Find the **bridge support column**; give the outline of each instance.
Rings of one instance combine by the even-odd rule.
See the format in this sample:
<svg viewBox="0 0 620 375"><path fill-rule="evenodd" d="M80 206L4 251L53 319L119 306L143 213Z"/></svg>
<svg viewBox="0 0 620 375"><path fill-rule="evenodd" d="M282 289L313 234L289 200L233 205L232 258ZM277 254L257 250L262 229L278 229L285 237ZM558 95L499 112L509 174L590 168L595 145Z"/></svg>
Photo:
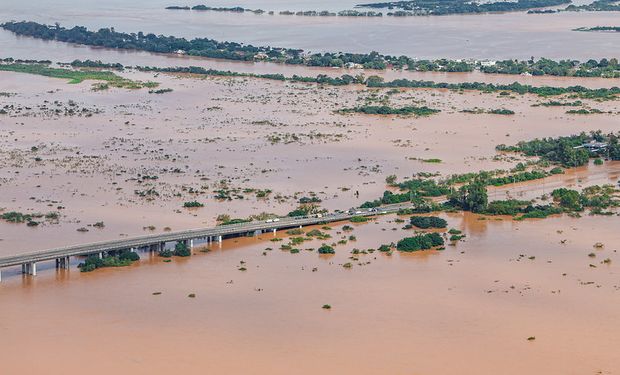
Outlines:
<svg viewBox="0 0 620 375"><path fill-rule="evenodd" d="M277 229L275 228L272 230L274 235L276 234Z"/></svg>
<svg viewBox="0 0 620 375"><path fill-rule="evenodd" d="M99 252L98 255L99 259L103 259L103 252Z"/></svg>
<svg viewBox="0 0 620 375"><path fill-rule="evenodd" d="M22 268L26 274L34 276L36 276L36 271L37 273L36 267L36 263L32 262L33 263L27 263L23 265L22 264Z"/></svg>
<svg viewBox="0 0 620 375"><path fill-rule="evenodd" d="M218 236L217 237L218 243L222 243L222 239L223 240L221 235L220 235Z"/></svg>
<svg viewBox="0 0 620 375"><path fill-rule="evenodd" d="M192 249L193 249L194 245L194 242L192 238L190 241L189 239L189 248Z"/></svg>
<svg viewBox="0 0 620 375"><path fill-rule="evenodd" d="M70 262L69 259L71 258L67 257L63 257L61 258L57 258L56 261L56 268L59 269L69 269Z"/></svg>

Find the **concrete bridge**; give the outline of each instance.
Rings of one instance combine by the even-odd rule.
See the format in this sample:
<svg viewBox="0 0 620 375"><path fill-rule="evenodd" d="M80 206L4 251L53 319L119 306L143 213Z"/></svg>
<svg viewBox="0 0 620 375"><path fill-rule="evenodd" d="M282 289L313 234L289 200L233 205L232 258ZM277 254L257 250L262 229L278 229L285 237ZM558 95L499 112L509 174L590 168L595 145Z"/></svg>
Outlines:
<svg viewBox="0 0 620 375"><path fill-rule="evenodd" d="M344 212L339 212L331 214L281 218L263 221L254 221L246 223L224 225L208 228L179 231L106 241L64 247L10 256L0 256L0 281L2 268L20 266L23 273L34 276L37 272L37 262L55 261L57 268L69 269L71 257L96 255L102 258L105 253L126 250L134 251L138 250L157 251L163 250L168 242L185 242L191 249L198 240L208 244L215 242L221 243L223 239L233 237L279 230L347 220L355 216L374 216L379 214L394 213L401 209L412 208L411 204L407 203L380 207L375 209L354 209Z"/></svg>

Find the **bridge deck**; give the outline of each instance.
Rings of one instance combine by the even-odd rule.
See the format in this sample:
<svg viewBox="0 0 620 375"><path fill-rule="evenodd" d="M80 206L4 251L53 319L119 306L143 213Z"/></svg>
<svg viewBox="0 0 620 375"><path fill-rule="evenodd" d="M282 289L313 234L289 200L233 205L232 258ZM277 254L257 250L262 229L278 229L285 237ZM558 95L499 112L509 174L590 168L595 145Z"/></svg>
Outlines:
<svg viewBox="0 0 620 375"><path fill-rule="evenodd" d="M0 268L15 266L30 263L53 260L65 257L90 255L102 252L144 247L166 242L182 241L207 237L228 236L254 232L259 230L263 231L283 229L299 226L303 226L347 220L355 216L374 216L378 214L397 212L399 209L411 207L410 204L401 204L381 207L371 213L368 209L356 211L358 213L335 213L319 217L313 216L285 218L281 218L277 221L260 221L245 223L225 225L209 228L195 229L142 236L70 246L9 256L0 256Z"/></svg>

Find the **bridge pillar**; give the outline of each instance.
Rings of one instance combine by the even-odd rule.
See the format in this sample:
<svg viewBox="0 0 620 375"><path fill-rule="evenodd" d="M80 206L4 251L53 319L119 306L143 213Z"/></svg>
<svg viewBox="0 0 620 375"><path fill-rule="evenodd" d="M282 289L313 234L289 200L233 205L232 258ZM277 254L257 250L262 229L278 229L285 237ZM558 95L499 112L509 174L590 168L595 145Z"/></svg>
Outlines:
<svg viewBox="0 0 620 375"><path fill-rule="evenodd" d="M99 259L103 259L103 252L99 252L98 255Z"/></svg>
<svg viewBox="0 0 620 375"><path fill-rule="evenodd" d="M56 269L68 269L69 267L69 257L63 257L61 258L57 258L56 261Z"/></svg>
<svg viewBox="0 0 620 375"><path fill-rule="evenodd" d="M2 279L1 269L0 272L0 283Z"/></svg>
<svg viewBox="0 0 620 375"><path fill-rule="evenodd" d="M277 230L275 227L273 230L273 234L275 235Z"/></svg>
<svg viewBox="0 0 620 375"><path fill-rule="evenodd" d="M189 248L192 249L193 249L194 245L194 243L193 239L190 239L189 242Z"/></svg>
<svg viewBox="0 0 620 375"><path fill-rule="evenodd" d="M22 266L24 271L26 272L23 272L29 275L36 276L36 271L37 273L36 267L36 263L32 262L30 263L26 263L26 264Z"/></svg>
<svg viewBox="0 0 620 375"><path fill-rule="evenodd" d="M218 236L217 237L218 243L222 243L222 236L220 235Z"/></svg>

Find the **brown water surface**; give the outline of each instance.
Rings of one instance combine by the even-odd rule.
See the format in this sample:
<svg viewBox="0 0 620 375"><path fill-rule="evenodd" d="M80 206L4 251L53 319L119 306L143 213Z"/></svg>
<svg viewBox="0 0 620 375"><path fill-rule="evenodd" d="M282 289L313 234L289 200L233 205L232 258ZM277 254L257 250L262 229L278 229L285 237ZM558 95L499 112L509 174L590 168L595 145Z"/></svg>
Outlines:
<svg viewBox="0 0 620 375"><path fill-rule="evenodd" d="M305 250L296 255L278 250L271 236L225 241L221 249L168 263L147 256L137 266L81 274L75 269L56 273L48 269L36 277L12 278L0 288L3 305L0 314L3 342L0 358L5 374L24 373L23 352L32 353L27 371L64 375L87 369L92 374L136 372L158 374L180 371L185 373L252 374L376 373L405 374L478 374L482 373L615 374L620 364L616 348L619 322L615 309L619 295L616 244L618 240L617 219L605 217L579 219L561 218L523 222L479 220L474 216L449 216L450 226L465 230L467 240L445 250L411 254L361 254L356 261L348 258L353 247L364 249L401 238L404 234L389 216L375 223L354 226L358 241L337 247L336 256L321 256ZM604 239L605 248L593 250L592 243ZM329 231L336 239L342 224ZM301 249L320 245L315 242L303 244ZM607 257L612 260L610 265L598 264ZM351 270L341 267L346 262L353 262ZM78 353L67 363L66 353ZM248 271L238 271L242 260ZM332 310L321 309L322 304L331 304ZM594 260L586 254L596 251Z"/></svg>

